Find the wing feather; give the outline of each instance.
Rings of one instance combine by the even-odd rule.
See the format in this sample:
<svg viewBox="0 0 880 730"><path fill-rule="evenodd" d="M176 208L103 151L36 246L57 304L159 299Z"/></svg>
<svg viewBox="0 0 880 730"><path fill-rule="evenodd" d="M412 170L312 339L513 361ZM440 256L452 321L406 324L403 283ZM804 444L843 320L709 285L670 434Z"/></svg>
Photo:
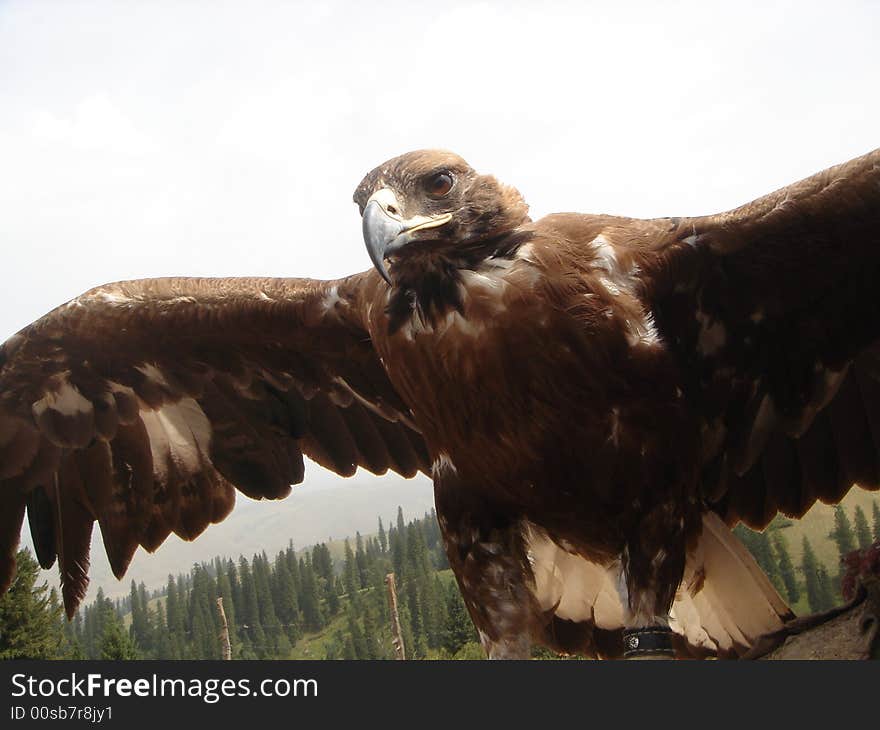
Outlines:
<svg viewBox="0 0 880 730"><path fill-rule="evenodd" d="M14 551L25 505L39 560L45 567L58 559L66 610L71 614L86 591L91 527L97 520L114 575L121 578L139 545L153 552L172 532L189 541L231 512L236 488L252 498L283 498L304 476L304 454L339 474L349 477L361 466L380 474L391 468L408 477L427 467L427 449L409 411L391 384L375 351L363 312L365 300L379 292L379 278L372 272L336 282L283 279L161 279L111 284L92 290L45 316L0 346L0 584L7 585L12 576Z"/></svg>
<svg viewBox="0 0 880 730"><path fill-rule="evenodd" d="M345 421L338 412L337 408L325 393L318 393L309 402L309 409L311 416L309 427L309 435L303 439L304 452L316 462L335 472L344 476L354 475L358 465L358 452L357 447Z"/></svg>
<svg viewBox="0 0 880 730"><path fill-rule="evenodd" d="M29 492L27 496L27 508L26 513L36 556L41 568L48 569L54 565L56 558L56 545L54 528L53 507L45 488L37 487Z"/></svg>
<svg viewBox="0 0 880 730"><path fill-rule="evenodd" d="M842 477L845 484L880 484L880 472L878 472L878 453L874 445L858 382L858 377L855 371L851 369L836 395L830 402L827 408L835 445L841 464Z"/></svg>
<svg viewBox="0 0 880 730"><path fill-rule="evenodd" d="M0 593L4 593L10 586L15 576L16 554L25 513L27 498L25 494L16 489L0 489Z"/></svg>
<svg viewBox="0 0 880 730"><path fill-rule="evenodd" d="M359 402L354 402L341 412L358 450L359 460L368 470L377 475L386 473L391 462L387 446L369 413Z"/></svg>
<svg viewBox="0 0 880 730"><path fill-rule="evenodd" d="M110 492L97 516L101 530L104 544L113 574L120 579L125 573L152 515L152 503L154 466L149 433L143 421L139 419L133 423L120 428L115 439L109 443L110 473Z"/></svg>
<svg viewBox="0 0 880 730"><path fill-rule="evenodd" d="M57 546L62 597L65 605L75 605L85 597L88 584L88 572L90 561L90 548L93 526L95 519L88 505L77 460L74 453L68 453L63 460L55 483L50 488L54 503L53 517Z"/></svg>
<svg viewBox="0 0 880 730"><path fill-rule="evenodd" d="M817 498L829 504L840 500L854 483L869 489L880 487L880 393L877 386L880 360L880 319L877 315L876 284L880 277L880 149L720 215L645 223L658 232L654 245L641 248L643 293L652 310L659 333L680 364L689 399L704 416L706 433L715 439L705 455L704 496L730 523L739 519L758 529L766 525L778 510L801 517Z"/></svg>
<svg viewBox="0 0 880 730"><path fill-rule="evenodd" d="M420 469L427 470L427 463L416 453L408 436L409 431L402 429L380 417L374 417L373 422L381 434L385 442L392 460L391 468L406 477L414 476Z"/></svg>
<svg viewBox="0 0 880 730"><path fill-rule="evenodd" d="M801 467L793 440L778 430L771 435L761 461L765 485L773 485L773 493L776 497L778 510L784 514L792 516L797 514L803 501L803 496L801 486Z"/></svg>

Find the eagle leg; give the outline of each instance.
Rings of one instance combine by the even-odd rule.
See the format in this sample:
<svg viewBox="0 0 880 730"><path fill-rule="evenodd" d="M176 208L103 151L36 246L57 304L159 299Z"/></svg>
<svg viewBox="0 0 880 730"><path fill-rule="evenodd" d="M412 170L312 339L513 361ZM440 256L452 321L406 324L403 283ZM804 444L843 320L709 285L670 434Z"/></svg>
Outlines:
<svg viewBox="0 0 880 730"><path fill-rule="evenodd" d="M661 659L674 657L673 632L670 626L670 612L676 591L684 575L686 551L685 526L691 527L699 518L698 514L679 513L667 504L653 508L640 518L623 551L617 586L624 612L624 659Z"/></svg>
<svg viewBox="0 0 880 730"><path fill-rule="evenodd" d="M621 567L617 586L624 612L623 649L623 658L640 660L674 658L673 640L673 632L670 626L669 609L664 610L661 603L662 599L654 587L635 584L625 567ZM625 552L624 559L629 554Z"/></svg>
<svg viewBox="0 0 880 730"><path fill-rule="evenodd" d="M463 598L489 659L529 659L535 628L541 614L532 590L532 576L519 520L506 515L504 510L469 497L480 492L461 485L456 474L448 472L440 479L435 469L435 500L438 519L447 555Z"/></svg>

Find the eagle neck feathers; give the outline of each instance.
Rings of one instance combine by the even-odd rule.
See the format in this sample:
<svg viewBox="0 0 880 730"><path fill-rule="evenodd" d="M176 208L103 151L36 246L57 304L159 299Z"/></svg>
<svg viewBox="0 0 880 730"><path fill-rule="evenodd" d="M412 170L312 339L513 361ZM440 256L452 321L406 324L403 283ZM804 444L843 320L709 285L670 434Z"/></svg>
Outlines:
<svg viewBox="0 0 880 730"><path fill-rule="evenodd" d="M450 312L454 311L464 316L463 281L462 271L477 271L489 260L511 260L520 246L528 242L533 235L530 231L519 230L511 233L489 239L460 243L453 249L429 249L413 251L393 262L390 268L395 283L388 300L387 309L389 334L393 334L417 316L422 323L432 327Z"/></svg>

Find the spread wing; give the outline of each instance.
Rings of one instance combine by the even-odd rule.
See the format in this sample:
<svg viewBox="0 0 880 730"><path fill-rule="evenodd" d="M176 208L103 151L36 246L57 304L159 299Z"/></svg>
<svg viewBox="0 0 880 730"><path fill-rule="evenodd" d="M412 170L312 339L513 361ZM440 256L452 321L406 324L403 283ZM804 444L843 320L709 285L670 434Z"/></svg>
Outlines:
<svg viewBox="0 0 880 730"><path fill-rule="evenodd" d="M661 337L677 355L687 383L686 395L699 409L705 421L704 483L708 501L730 523L741 520L758 529L766 525L778 511L799 517L818 499L830 504L840 500L854 483L873 490L880 484L880 159L877 151L825 171L725 214L668 221L668 231L646 266L645 287Z"/></svg>
<svg viewBox="0 0 880 730"><path fill-rule="evenodd" d="M351 476L359 465L379 475L390 469L408 477L427 467L427 451L407 409L388 379L365 326L365 305L379 278L372 272L334 282L288 279L160 279L126 282L99 287L60 307L12 337L0 349L0 594L8 587L14 573L14 555L25 511L42 567L59 562L64 602L70 615L85 594L93 522L98 521L112 569L121 578L138 545L153 552L171 532L190 541L233 508L235 488L254 498L283 498L304 476L303 454L343 476Z"/></svg>

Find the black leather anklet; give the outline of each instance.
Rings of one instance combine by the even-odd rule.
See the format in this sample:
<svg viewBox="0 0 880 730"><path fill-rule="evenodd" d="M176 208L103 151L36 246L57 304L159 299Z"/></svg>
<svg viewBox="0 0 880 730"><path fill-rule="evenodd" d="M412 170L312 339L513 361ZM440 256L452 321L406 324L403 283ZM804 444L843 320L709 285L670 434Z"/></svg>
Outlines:
<svg viewBox="0 0 880 730"><path fill-rule="evenodd" d="M654 626L636 629L625 629L623 633L624 649L624 658L648 655L656 655L675 656L672 644L672 630L664 626Z"/></svg>

